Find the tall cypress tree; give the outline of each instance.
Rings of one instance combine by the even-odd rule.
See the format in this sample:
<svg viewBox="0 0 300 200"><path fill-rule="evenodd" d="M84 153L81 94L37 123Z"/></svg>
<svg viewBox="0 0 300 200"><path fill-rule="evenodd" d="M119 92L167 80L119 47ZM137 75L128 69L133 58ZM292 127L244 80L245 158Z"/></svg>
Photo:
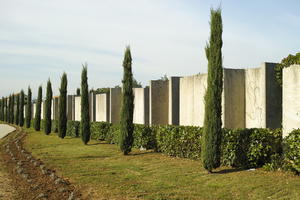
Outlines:
<svg viewBox="0 0 300 200"><path fill-rule="evenodd" d="M15 120L15 124L18 125L19 125L19 113L20 99L20 94L17 94L16 97L16 107Z"/></svg>
<svg viewBox="0 0 300 200"><path fill-rule="evenodd" d="M122 105L121 112L120 129L119 142L120 148L124 155L127 155L131 150L133 142L133 132L134 128L133 123L133 116L134 98L132 86L132 79L133 81L132 72L132 59L130 50L130 46L126 47L123 63L123 71L124 69L122 84L123 84L122 91Z"/></svg>
<svg viewBox="0 0 300 200"><path fill-rule="evenodd" d="M87 68L87 64L83 65L81 77L81 127L80 125L81 131L81 135L83 143L86 144L89 142L90 138L90 126L89 107L89 94L88 85Z"/></svg>
<svg viewBox="0 0 300 200"><path fill-rule="evenodd" d="M20 103L19 112L20 110L19 115L19 125L22 126L24 125L24 92L25 91L21 90L20 97Z"/></svg>
<svg viewBox="0 0 300 200"><path fill-rule="evenodd" d="M27 109L26 116L26 128L30 128L32 115L32 93L30 87L28 87L28 93L27 100L26 111Z"/></svg>
<svg viewBox="0 0 300 200"><path fill-rule="evenodd" d="M39 86L38 93L38 97L36 105L35 119L34 123L34 127L36 131L40 131L41 116L41 112L42 96L42 86Z"/></svg>
<svg viewBox="0 0 300 200"><path fill-rule="evenodd" d="M222 107L221 103L222 97L223 79L222 56L222 33L223 29L222 24L221 10L220 8L216 10L211 9L211 14L210 29L211 27L209 45L208 43L205 50L208 61L208 67L207 90L205 96L205 113L203 134L201 152L203 166L208 172L212 172L212 170L220 166L221 147L221 143L222 131L221 132L222 122L221 117Z"/></svg>
<svg viewBox="0 0 300 200"><path fill-rule="evenodd" d="M52 92L52 88L50 80L50 78L47 83L46 99L45 102L45 115L44 126L44 130L45 134L49 135L51 132L51 114L52 98L53 94Z"/></svg>
<svg viewBox="0 0 300 200"><path fill-rule="evenodd" d="M59 101L59 107L58 124L58 133L59 137L63 138L66 136L67 120L67 76L64 72L61 78L61 83Z"/></svg>
<svg viewBox="0 0 300 200"><path fill-rule="evenodd" d="M7 122L7 113L8 115L7 109L8 105L7 107L7 96L4 101L4 121Z"/></svg>
<svg viewBox="0 0 300 200"><path fill-rule="evenodd" d="M15 95L13 93L11 99L12 99L11 106L11 123L14 123L14 118L15 114L14 110L15 102L15 97L14 99Z"/></svg>
<svg viewBox="0 0 300 200"><path fill-rule="evenodd" d="M10 123L11 119L11 115L10 117L11 111L11 95L9 95L8 99L7 114L7 122Z"/></svg>
<svg viewBox="0 0 300 200"><path fill-rule="evenodd" d="M3 121L3 115L2 111L3 103L3 99L0 99L0 121Z"/></svg>

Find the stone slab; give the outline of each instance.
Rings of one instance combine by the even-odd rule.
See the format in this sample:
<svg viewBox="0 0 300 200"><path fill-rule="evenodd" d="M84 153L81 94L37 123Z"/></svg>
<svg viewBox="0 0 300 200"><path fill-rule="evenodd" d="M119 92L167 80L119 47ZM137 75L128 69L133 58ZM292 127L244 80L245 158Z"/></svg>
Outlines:
<svg viewBox="0 0 300 200"><path fill-rule="evenodd" d="M109 110L110 106L110 101L109 97L110 97L109 93L102 93L104 94L99 94L95 95L95 120L98 121L109 122L109 114L110 114Z"/></svg>
<svg viewBox="0 0 300 200"><path fill-rule="evenodd" d="M120 121L121 103L122 94L121 93L121 88L110 88L110 118L109 122L112 123L119 123Z"/></svg>
<svg viewBox="0 0 300 200"><path fill-rule="evenodd" d="M149 87L145 87L147 88L133 88L134 94L134 108L133 119L133 123L140 124L149 124Z"/></svg>

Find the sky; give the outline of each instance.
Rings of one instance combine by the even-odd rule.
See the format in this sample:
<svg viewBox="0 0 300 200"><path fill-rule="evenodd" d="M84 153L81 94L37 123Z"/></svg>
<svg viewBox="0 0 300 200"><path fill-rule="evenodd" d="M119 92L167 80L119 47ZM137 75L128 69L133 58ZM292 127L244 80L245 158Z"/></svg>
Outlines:
<svg viewBox="0 0 300 200"><path fill-rule="evenodd" d="M299 37L300 27L300 1L296 0L258 0L246 1L226 0L220 1L210 0L82 0L0 0L0 96L6 96L14 92L18 92L23 88L26 94L28 86L32 87L33 97L37 96L38 85L42 85L45 93L46 82L50 78L53 87L54 95L58 95L61 75L65 71L68 76L68 93L73 94L80 83L82 64L87 63L89 88L113 87L120 84L123 72L122 64L125 47L130 44L133 61L133 76L145 86L152 80L158 79L164 75L171 76L184 76L207 72L207 62L204 49L205 45L209 38L210 31L209 27L210 9L221 6L223 23L223 66L227 68L244 68L257 67L263 62L279 62L289 54L299 53L300 41Z"/></svg>

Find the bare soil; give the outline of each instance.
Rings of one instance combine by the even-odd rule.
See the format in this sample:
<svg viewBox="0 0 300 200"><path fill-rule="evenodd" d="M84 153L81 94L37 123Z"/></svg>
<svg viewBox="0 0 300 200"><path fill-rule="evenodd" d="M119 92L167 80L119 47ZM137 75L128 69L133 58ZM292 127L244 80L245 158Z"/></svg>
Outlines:
<svg viewBox="0 0 300 200"><path fill-rule="evenodd" d="M30 152L27 152L23 147L23 141L26 134L17 127L17 130L7 136L0 147L0 159L2 160L2 164L5 164L9 175L0 175L0 199L31 199L68 200L83 199L79 191L74 186L69 183L69 181L57 176L54 170L50 169L40 160L33 157ZM17 195L12 188L12 185L17 188ZM3 188L2 185L8 185ZM11 184L7 184L8 180ZM1 192L3 190L9 192Z"/></svg>

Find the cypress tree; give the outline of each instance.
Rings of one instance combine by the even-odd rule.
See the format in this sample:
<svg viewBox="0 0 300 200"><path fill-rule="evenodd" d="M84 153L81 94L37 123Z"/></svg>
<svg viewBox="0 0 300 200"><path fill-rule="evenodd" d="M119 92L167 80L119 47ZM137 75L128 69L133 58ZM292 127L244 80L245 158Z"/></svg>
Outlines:
<svg viewBox="0 0 300 200"><path fill-rule="evenodd" d="M87 68L87 64L83 65L81 77L81 127L80 125L81 131L81 135L83 143L86 144L89 142L90 138L90 126L89 107L89 94L88 85Z"/></svg>
<svg viewBox="0 0 300 200"><path fill-rule="evenodd" d="M3 114L2 110L3 104L3 99L0 99L0 121L3 121Z"/></svg>
<svg viewBox="0 0 300 200"><path fill-rule="evenodd" d="M7 122L7 97L5 97L4 102L4 121Z"/></svg>
<svg viewBox="0 0 300 200"><path fill-rule="evenodd" d="M222 33L223 29L222 24L221 9L219 8L216 10L211 9L211 14L210 29L211 27L209 45L208 43L205 50L208 61L208 67L207 90L205 96L205 113L203 133L201 152L203 166L208 172L212 172L212 170L220 166L220 161L221 149L220 149L222 133L221 129L222 125L221 115L222 109L221 101L222 96L223 80L222 55Z"/></svg>
<svg viewBox="0 0 300 200"><path fill-rule="evenodd" d="M52 92L52 88L50 80L50 78L47 83L46 99L45 102L45 115L44 126L44 130L45 134L49 135L51 132L51 114L52 98L53 94Z"/></svg>
<svg viewBox="0 0 300 200"><path fill-rule="evenodd" d="M27 100L26 111L27 109L26 116L26 128L30 128L32 115L32 101L31 103L32 97L32 93L30 87L28 87L28 93Z"/></svg>
<svg viewBox="0 0 300 200"><path fill-rule="evenodd" d="M13 93L11 99L12 99L11 106L11 123L14 123L14 118L15 114L14 109L15 104L15 100L14 96L15 96Z"/></svg>
<svg viewBox="0 0 300 200"><path fill-rule="evenodd" d="M59 137L63 138L66 136L67 118L67 77L66 73L63 73L61 80L60 94L59 99L59 107L58 124L58 133Z"/></svg>
<svg viewBox="0 0 300 200"><path fill-rule="evenodd" d="M37 101L36 106L35 118L34 127L36 131L40 131L41 116L41 112L42 96L42 86L39 86L38 93L38 97Z"/></svg>
<svg viewBox="0 0 300 200"><path fill-rule="evenodd" d="M18 125L19 125L19 112L20 100L20 96L18 93L16 96L16 107L15 120L15 124Z"/></svg>
<svg viewBox="0 0 300 200"><path fill-rule="evenodd" d="M126 47L123 63L123 71L124 69L122 84L123 84L122 91L122 106L121 110L120 129L119 142L120 148L124 155L127 155L131 150L133 142L133 132L134 128L133 123L133 116L134 98L132 86L132 79L133 81L132 72L132 59L130 50L130 46Z"/></svg>
<svg viewBox="0 0 300 200"><path fill-rule="evenodd" d="M22 126L24 125L24 92L25 91L21 90L20 96L20 100L19 115L19 125Z"/></svg>
<svg viewBox="0 0 300 200"><path fill-rule="evenodd" d="M11 111L11 95L9 95L8 99L7 114L7 122L10 123L11 119L11 115L10 117Z"/></svg>

